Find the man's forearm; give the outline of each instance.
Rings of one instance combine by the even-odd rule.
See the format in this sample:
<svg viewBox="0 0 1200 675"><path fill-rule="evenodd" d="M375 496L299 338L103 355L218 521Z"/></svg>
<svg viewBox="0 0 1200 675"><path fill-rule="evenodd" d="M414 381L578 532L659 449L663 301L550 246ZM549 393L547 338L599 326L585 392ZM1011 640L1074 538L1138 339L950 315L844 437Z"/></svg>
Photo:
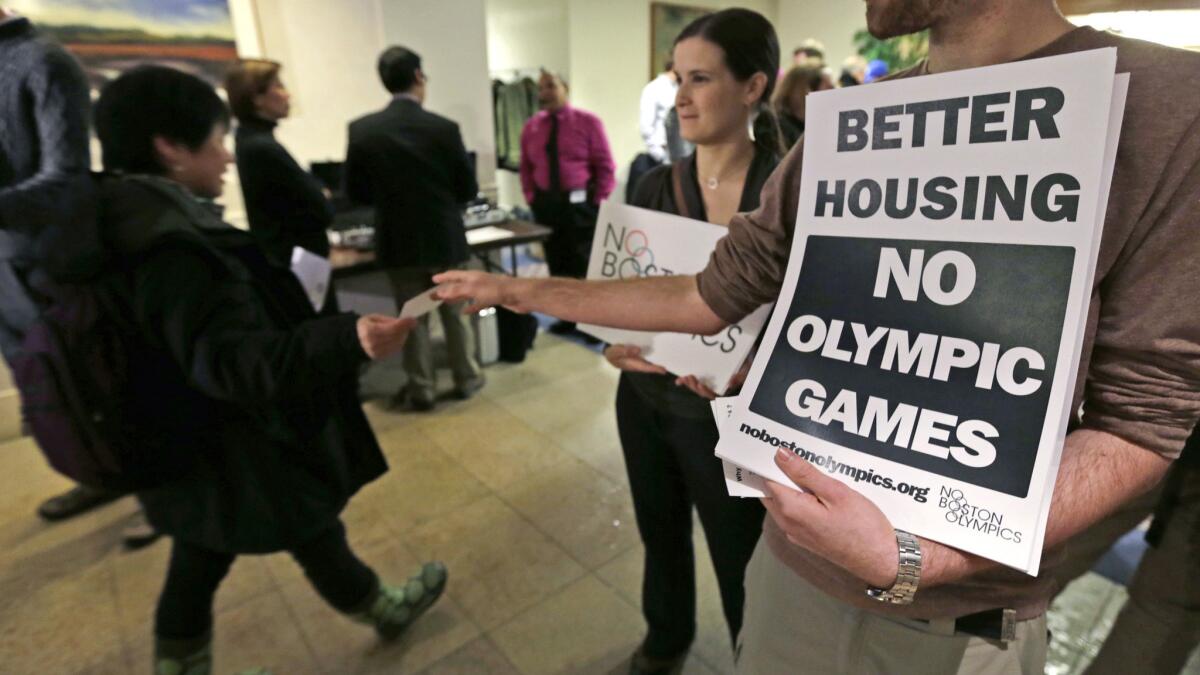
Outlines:
<svg viewBox="0 0 1200 675"><path fill-rule="evenodd" d="M542 312L569 321L589 323L622 329L707 334L716 333L728 325L710 309L700 296L693 276L663 276L613 281L586 281L559 278L541 279L512 279L504 304L521 310Z"/></svg>
<svg viewBox="0 0 1200 675"><path fill-rule="evenodd" d="M1075 536L1114 512L1122 505L1154 487L1164 476L1170 464L1169 460L1108 433L1089 430L1079 430L1067 436L1046 528L1044 547L1050 548ZM934 542L922 539L922 546L925 558L921 585L927 587L951 583L998 566L995 562Z"/></svg>

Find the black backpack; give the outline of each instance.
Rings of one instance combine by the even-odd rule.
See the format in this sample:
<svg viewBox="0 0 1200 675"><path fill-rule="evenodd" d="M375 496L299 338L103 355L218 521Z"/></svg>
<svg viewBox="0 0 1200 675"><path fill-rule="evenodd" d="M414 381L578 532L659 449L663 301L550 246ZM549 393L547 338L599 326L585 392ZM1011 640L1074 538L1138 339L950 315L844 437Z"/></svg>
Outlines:
<svg viewBox="0 0 1200 675"><path fill-rule="evenodd" d="M175 451L170 440L152 432L147 420L140 419L133 402L133 374L138 359L148 359L149 347L134 322L127 271L120 268L128 261L107 247L87 273L47 281L38 289L46 308L24 338L22 352L12 363L13 377L21 396L23 418L52 468L84 485L125 492L154 487L181 476L191 468L193 459ZM174 192L178 189L151 178L100 178L96 180L126 180L139 182L175 201L191 198ZM76 219L73 229L100 228L97 212L84 222ZM220 256L213 250L213 259L224 265ZM197 235L192 238L204 247L203 238Z"/></svg>

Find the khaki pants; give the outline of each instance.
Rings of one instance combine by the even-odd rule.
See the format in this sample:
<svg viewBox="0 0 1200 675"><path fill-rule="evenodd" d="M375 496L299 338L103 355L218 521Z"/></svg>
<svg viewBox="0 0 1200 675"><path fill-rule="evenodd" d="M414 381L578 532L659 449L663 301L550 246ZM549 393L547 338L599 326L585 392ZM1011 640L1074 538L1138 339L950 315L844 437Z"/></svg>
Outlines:
<svg viewBox="0 0 1200 675"><path fill-rule="evenodd" d="M1146 552L1129 587L1129 597L1100 652L1087 671L1088 675L1139 673L1172 674L1181 672L1191 653L1200 643L1200 467L1177 466L1174 470L1179 487L1174 507L1170 513L1158 545Z"/></svg>
<svg viewBox="0 0 1200 675"><path fill-rule="evenodd" d="M448 357L456 388L466 391L478 385L481 378L480 367L475 357L475 333L462 312L465 303L444 303L437 308L446 338ZM404 366L409 382L409 395L421 400L431 402L436 399L436 373L433 361L433 353L428 324L429 313L420 318L408 338L403 351ZM388 272L397 305L397 311L408 300L433 286L432 277L446 268L390 268Z"/></svg>
<svg viewBox="0 0 1200 675"><path fill-rule="evenodd" d="M1040 675L1044 670L1047 648L1045 615L1016 624L1017 639L1007 643L966 635L955 635L949 621L924 622L886 617L857 609L825 594L795 574L772 553L764 539L760 541L746 572L746 604L743 628L738 647L737 672L741 675L778 675L784 673L811 673L824 675L897 674L946 675Z"/></svg>

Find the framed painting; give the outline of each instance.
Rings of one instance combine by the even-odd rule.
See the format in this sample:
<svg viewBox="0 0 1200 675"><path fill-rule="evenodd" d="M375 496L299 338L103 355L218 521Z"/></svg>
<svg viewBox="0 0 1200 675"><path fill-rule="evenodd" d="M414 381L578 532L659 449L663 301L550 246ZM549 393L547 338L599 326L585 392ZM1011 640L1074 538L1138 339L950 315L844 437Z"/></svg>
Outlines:
<svg viewBox="0 0 1200 675"><path fill-rule="evenodd" d="M652 2L650 8L651 13L650 80L665 70L665 64L670 55L675 39L684 28L694 20L711 13L713 9L658 2Z"/></svg>
<svg viewBox="0 0 1200 675"><path fill-rule="evenodd" d="M191 73L219 86L229 65L238 58L228 0L8 0L8 6L31 19L43 34L63 45L78 58L87 73L92 86L98 88L127 69L147 63L166 65Z"/></svg>

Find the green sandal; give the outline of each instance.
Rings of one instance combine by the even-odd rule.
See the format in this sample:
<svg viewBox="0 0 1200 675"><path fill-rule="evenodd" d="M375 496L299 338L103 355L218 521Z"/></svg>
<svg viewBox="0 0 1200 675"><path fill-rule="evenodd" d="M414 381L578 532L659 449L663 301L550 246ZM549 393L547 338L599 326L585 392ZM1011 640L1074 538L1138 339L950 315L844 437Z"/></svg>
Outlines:
<svg viewBox="0 0 1200 675"><path fill-rule="evenodd" d="M448 580L448 570L442 562L430 562L423 565L419 573L408 579L404 586L394 587L382 584L368 603L366 611L354 614L352 618L361 623L373 625L383 640L393 640L399 637L413 622L433 605L443 593Z"/></svg>

